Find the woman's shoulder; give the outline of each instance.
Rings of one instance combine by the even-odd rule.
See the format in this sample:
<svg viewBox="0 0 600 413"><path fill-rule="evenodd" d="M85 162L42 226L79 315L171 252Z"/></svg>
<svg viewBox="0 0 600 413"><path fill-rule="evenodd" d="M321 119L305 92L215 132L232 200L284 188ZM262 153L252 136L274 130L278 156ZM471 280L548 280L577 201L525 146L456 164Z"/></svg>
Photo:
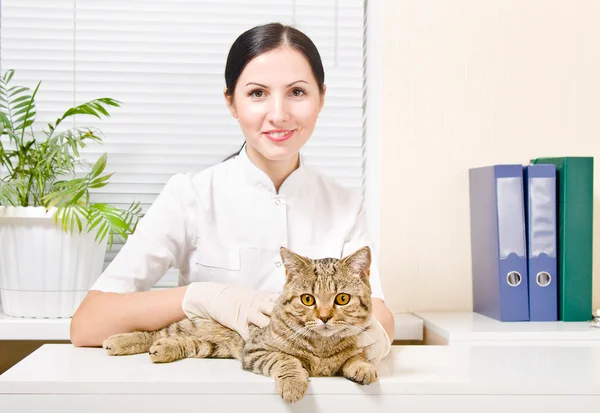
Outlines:
<svg viewBox="0 0 600 413"><path fill-rule="evenodd" d="M183 172L177 173L169 177L162 191L168 193L184 198L191 196L195 198L210 193L212 188L217 183L214 181L221 181L228 178L230 166L229 160L225 162L210 166L200 171L192 172Z"/></svg>
<svg viewBox="0 0 600 413"><path fill-rule="evenodd" d="M228 175L231 169L231 161L229 160L205 168L200 171L181 172L173 175L168 180L167 185L171 185L177 187L196 186L200 186L211 183L215 179L222 179Z"/></svg>

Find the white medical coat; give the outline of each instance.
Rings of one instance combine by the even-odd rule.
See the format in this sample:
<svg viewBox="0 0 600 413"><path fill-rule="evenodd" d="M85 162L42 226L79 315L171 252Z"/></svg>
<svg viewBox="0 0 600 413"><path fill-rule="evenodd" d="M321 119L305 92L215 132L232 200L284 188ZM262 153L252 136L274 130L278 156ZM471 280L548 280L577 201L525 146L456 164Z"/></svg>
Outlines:
<svg viewBox="0 0 600 413"><path fill-rule="evenodd" d="M123 292L147 291L171 268L179 269L178 285L186 285L194 281L208 281L237 284L264 291L280 292L285 282L285 274L280 255L280 247L284 246L299 254L313 258L330 257L341 258L366 245L371 246L362 199L359 192L343 187L330 178L307 165L302 156L299 167L286 179L277 192L270 178L250 161L244 147L239 156L194 174L178 174L171 177L123 247L92 287L92 291ZM373 296L384 299L379 274L373 264L370 279Z"/></svg>

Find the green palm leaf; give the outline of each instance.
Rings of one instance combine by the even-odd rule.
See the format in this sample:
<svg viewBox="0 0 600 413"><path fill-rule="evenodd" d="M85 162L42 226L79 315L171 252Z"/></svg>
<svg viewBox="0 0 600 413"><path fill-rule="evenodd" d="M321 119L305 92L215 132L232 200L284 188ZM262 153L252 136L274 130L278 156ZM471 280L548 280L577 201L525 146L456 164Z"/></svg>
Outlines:
<svg viewBox="0 0 600 413"><path fill-rule="evenodd" d="M76 230L82 231L87 227L88 231L95 230L96 240L103 240L108 235L111 247L115 235L125 240L133 233L142 214L139 203L132 203L128 209L124 210L105 204L90 204L90 191L107 185L112 173L104 173L107 163L107 154L102 155L93 165L81 158L80 151L90 142L102 143L102 132L94 128L80 127L59 130L58 126L64 119L76 115L90 115L98 118L109 117L108 107L120 107L120 102L110 98L98 98L69 109L53 123L48 123L48 129L42 131L45 139L37 139L33 126L36 116L35 98L41 82L31 91L29 87L9 85L14 74L14 70L8 70L0 79L0 136L7 135L10 143L4 146L0 140L0 166L6 174L0 181L0 204L20 206L42 206L48 209L57 207L56 222L61 221L62 230L72 233ZM89 170L85 176L77 178L77 167Z"/></svg>
<svg viewBox="0 0 600 413"><path fill-rule="evenodd" d="M19 193L24 191L26 189L27 183L25 180L16 179L12 180L4 181L0 180L0 205L5 205L17 206Z"/></svg>
<svg viewBox="0 0 600 413"><path fill-rule="evenodd" d="M109 248L113 246L114 235L118 235L123 239L127 239L129 235L133 232L131 223L132 219L131 213L135 218L135 208L131 207L129 210L124 212L117 208L107 204L97 203L88 206L89 215L90 231L98 226L98 231L96 236L96 240L103 239L108 233L109 239ZM139 211L137 211L137 218L139 218Z"/></svg>
<svg viewBox="0 0 600 413"><path fill-rule="evenodd" d="M110 116L108 112L105 107L111 106L118 107L120 106L120 102L110 98L98 98L82 104L73 108L68 109L61 117L56 120L55 127L66 118L75 115L89 115L94 116L100 119L102 114L107 117Z"/></svg>
<svg viewBox="0 0 600 413"><path fill-rule="evenodd" d="M60 219L63 231L68 232L72 235L76 226L80 234L83 229L83 222L87 222L88 218L88 212L84 205L80 204L72 204L68 205L60 205L54 218L57 223Z"/></svg>
<svg viewBox="0 0 600 413"><path fill-rule="evenodd" d="M38 84L33 92L29 88L21 86L15 86L9 87L9 83L15 71L9 70L4 76L0 78L0 121L6 129L14 131L23 131L34 123L36 115L36 111L34 99L41 82Z"/></svg>

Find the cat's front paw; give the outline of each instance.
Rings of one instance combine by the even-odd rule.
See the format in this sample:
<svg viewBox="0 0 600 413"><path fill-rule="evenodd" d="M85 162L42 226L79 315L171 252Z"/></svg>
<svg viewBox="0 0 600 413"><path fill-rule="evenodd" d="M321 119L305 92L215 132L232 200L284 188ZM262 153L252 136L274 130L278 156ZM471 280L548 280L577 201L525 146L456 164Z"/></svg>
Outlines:
<svg viewBox="0 0 600 413"><path fill-rule="evenodd" d="M149 352L151 360L156 363L166 363L175 361L181 359L182 357L179 344L175 341L169 338L164 338L158 340L150 347Z"/></svg>
<svg viewBox="0 0 600 413"><path fill-rule="evenodd" d="M137 354L136 348L132 344L129 333L125 333L123 334L119 334L113 335L109 337L103 342L102 347L106 350L109 355L113 356L126 355Z"/></svg>
<svg viewBox="0 0 600 413"><path fill-rule="evenodd" d="M376 367L369 363L365 361L358 361L351 364L344 369L344 375L347 379L362 385L368 385L373 383L377 381L377 371Z"/></svg>
<svg viewBox="0 0 600 413"><path fill-rule="evenodd" d="M303 398L308 386L308 374L304 369L303 373L291 375L289 373L282 377L276 379L277 389L283 400L290 403L294 403L299 401Z"/></svg>

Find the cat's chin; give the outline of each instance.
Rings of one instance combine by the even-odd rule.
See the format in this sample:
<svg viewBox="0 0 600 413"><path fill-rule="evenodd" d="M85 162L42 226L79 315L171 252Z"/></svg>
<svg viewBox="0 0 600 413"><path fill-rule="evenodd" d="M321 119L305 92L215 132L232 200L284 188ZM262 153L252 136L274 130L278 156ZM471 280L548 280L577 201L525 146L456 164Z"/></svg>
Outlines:
<svg viewBox="0 0 600 413"><path fill-rule="evenodd" d="M322 337L330 337L337 334L341 333L344 329L343 327L342 329L338 328L324 325L322 325L312 330L314 331L312 332Z"/></svg>

